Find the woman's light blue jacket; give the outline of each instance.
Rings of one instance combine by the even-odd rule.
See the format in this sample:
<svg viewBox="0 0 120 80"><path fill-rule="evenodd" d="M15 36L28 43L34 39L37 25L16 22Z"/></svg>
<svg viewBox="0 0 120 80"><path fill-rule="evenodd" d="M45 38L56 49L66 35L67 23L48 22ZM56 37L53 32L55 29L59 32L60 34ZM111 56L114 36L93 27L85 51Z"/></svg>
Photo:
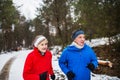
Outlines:
<svg viewBox="0 0 120 80"><path fill-rule="evenodd" d="M68 71L72 71L75 75L75 78L74 76L73 80L90 80L90 71L87 67L87 66L89 63L93 63L96 69L98 65L98 64L96 55L92 49L92 48L85 44L83 48L81 49L77 48L74 46L67 46L63 51L59 59L59 65L62 71L63 71L66 75Z"/></svg>

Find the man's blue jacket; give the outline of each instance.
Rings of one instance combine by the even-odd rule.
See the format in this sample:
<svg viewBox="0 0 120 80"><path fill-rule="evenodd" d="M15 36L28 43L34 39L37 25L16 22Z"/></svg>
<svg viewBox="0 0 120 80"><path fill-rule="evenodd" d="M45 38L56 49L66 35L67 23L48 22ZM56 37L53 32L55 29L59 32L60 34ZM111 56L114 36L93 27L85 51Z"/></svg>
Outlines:
<svg viewBox="0 0 120 80"><path fill-rule="evenodd" d="M75 75L76 76L72 79L75 80L90 80L90 71L87 67L87 66L89 63L93 63L95 67L95 69L98 65L97 59L96 55L92 49L93 48L91 48L87 45L85 44L83 48L81 49L77 48L74 46L67 46L63 51L59 59L59 65L62 71L63 71L66 75L68 71L72 71Z"/></svg>

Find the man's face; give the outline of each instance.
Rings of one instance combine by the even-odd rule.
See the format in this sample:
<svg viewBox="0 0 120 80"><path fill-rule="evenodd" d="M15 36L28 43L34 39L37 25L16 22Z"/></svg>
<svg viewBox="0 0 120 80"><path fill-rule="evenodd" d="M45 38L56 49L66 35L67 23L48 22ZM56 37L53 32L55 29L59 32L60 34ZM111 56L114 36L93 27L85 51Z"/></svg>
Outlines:
<svg viewBox="0 0 120 80"><path fill-rule="evenodd" d="M83 34L81 34L77 36L74 41L75 42L80 46L84 46L85 40L85 35Z"/></svg>
<svg viewBox="0 0 120 80"><path fill-rule="evenodd" d="M38 47L37 45L38 50L42 52L46 52L46 51L48 47L48 41L46 39L44 40L38 44Z"/></svg>

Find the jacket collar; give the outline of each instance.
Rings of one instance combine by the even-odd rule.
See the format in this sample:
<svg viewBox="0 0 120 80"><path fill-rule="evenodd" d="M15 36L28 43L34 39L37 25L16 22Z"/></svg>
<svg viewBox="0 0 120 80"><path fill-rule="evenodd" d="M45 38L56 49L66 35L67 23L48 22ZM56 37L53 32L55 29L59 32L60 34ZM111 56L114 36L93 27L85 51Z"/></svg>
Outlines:
<svg viewBox="0 0 120 80"><path fill-rule="evenodd" d="M73 41L70 46L75 46L77 48L82 49L84 46L85 45L81 46L79 45Z"/></svg>

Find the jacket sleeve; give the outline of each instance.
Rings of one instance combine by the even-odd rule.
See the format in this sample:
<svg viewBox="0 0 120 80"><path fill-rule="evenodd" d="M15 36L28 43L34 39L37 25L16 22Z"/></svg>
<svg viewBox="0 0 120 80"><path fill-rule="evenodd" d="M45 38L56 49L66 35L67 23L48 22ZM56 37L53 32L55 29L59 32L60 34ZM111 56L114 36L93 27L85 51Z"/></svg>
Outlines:
<svg viewBox="0 0 120 80"><path fill-rule="evenodd" d="M97 57L94 51L91 49L91 61L94 65L96 69L98 66L98 62Z"/></svg>
<svg viewBox="0 0 120 80"><path fill-rule="evenodd" d="M54 74L52 64L52 55L50 51L50 66L49 73L50 75Z"/></svg>
<svg viewBox="0 0 120 80"><path fill-rule="evenodd" d="M67 67L67 54L65 50L64 50L61 55L59 59L59 65L62 71L63 71L66 75L69 70Z"/></svg>
<svg viewBox="0 0 120 80"><path fill-rule="evenodd" d="M33 73L32 68L32 56L30 55L28 55L25 62L23 72L23 76L24 80L39 80L39 75Z"/></svg>

